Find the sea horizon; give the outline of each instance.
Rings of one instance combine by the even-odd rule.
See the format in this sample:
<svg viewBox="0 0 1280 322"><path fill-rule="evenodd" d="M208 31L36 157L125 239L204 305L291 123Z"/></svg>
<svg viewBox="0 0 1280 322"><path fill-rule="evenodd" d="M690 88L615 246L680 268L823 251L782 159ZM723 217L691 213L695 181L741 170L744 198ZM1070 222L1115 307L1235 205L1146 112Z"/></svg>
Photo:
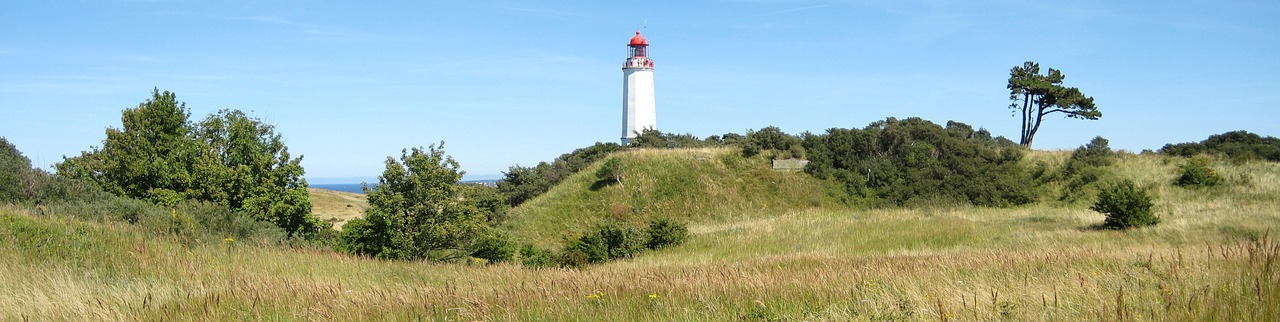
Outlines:
<svg viewBox="0 0 1280 322"><path fill-rule="evenodd" d="M363 187L364 182L359 183L334 183L308 184L309 188L323 189L361 194L364 194ZM480 184L488 186L495 186L498 180L496 179L488 179L484 180L465 180L459 181L459 183L468 184ZM370 185L371 187L376 186L376 183Z"/></svg>

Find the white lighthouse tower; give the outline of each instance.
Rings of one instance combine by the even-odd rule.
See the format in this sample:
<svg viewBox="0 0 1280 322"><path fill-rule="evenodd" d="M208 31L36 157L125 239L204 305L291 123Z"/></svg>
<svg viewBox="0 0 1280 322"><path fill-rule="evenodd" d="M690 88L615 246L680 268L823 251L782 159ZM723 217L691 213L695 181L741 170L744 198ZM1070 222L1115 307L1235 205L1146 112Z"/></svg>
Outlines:
<svg viewBox="0 0 1280 322"><path fill-rule="evenodd" d="M656 130L656 109L653 72L654 66L653 62L649 59L647 51L648 43L638 30L628 43L629 49L629 57L623 66L624 80L623 130L621 142L626 145L646 128Z"/></svg>

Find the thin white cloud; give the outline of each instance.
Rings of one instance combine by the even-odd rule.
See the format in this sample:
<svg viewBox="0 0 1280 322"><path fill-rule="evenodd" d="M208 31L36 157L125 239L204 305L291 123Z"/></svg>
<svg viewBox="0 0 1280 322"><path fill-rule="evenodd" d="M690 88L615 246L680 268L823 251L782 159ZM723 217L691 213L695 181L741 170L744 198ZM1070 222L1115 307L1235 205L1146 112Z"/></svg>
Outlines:
<svg viewBox="0 0 1280 322"><path fill-rule="evenodd" d="M815 5L793 8L768 12L760 14L748 16L743 18L758 18L762 17L778 15L795 12L816 9L830 7L833 5L827 4L822 4L820 5Z"/></svg>
<svg viewBox="0 0 1280 322"><path fill-rule="evenodd" d="M333 38L344 37L361 36L359 33L351 29L335 26L316 24L301 22L286 18L277 16L244 16L235 18L235 19L262 23L291 28L302 34L316 36Z"/></svg>

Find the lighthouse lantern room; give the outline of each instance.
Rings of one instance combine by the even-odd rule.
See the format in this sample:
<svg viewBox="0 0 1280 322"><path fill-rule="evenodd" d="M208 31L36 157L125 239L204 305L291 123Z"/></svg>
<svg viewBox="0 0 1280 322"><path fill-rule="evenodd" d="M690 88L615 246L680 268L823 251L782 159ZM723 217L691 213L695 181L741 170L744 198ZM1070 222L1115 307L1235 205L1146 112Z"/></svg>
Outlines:
<svg viewBox="0 0 1280 322"><path fill-rule="evenodd" d="M627 145L641 132L646 129L656 130L656 107L654 89L653 63L648 56L648 43L638 30L628 43L629 51L629 56L623 66L624 78L624 100L622 144Z"/></svg>

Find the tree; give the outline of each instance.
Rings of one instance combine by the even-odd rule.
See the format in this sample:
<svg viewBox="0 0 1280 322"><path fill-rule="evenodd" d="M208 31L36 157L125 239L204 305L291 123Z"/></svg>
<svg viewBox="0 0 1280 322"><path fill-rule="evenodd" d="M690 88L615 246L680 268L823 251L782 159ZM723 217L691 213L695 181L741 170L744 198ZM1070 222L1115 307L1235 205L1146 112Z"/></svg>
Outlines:
<svg viewBox="0 0 1280 322"><path fill-rule="evenodd" d="M213 202L234 210L247 212L259 220L272 222L294 236L310 237L328 224L310 214L311 207L300 157L292 157L279 134L275 133L273 126L234 110L222 110L197 123L190 122L185 103L177 102L175 93L153 89L152 97L137 107L122 110L122 129L108 128L101 148L94 147L78 156L66 158L56 166L60 176L85 180L110 193L131 198L144 199L170 207L185 199Z"/></svg>
<svg viewBox="0 0 1280 322"><path fill-rule="evenodd" d="M1008 206L1030 203L1034 195L1029 174L1021 165L1022 151L1006 139L991 137L982 130L974 131L970 126L957 122L949 122L946 128L920 118L890 119L875 122L860 130L833 128L822 134L806 134L803 143L810 161L804 170L819 179L829 180L846 191L846 203L889 204L902 205L926 202L964 202L984 206Z"/></svg>
<svg viewBox="0 0 1280 322"><path fill-rule="evenodd" d="M20 151L4 137L0 137L0 203L9 202L14 202L28 198L28 185L32 170L29 159L22 155Z"/></svg>
<svg viewBox="0 0 1280 322"><path fill-rule="evenodd" d="M449 259L471 254L476 243L489 232L485 215L472 203L463 201L458 193L456 184L463 175L458 163L450 156L446 155L441 142L438 146L434 144L425 149L415 148L403 151L399 161L389 156L385 162L386 168L379 178L379 184L372 187L365 185L369 206L365 219L352 220L358 229L344 230L340 241L349 252L381 258L409 260L429 258L438 259Z"/></svg>
<svg viewBox="0 0 1280 322"><path fill-rule="evenodd" d="M175 93L153 89L152 98L134 108L122 110L122 129L108 128L101 148L94 147L77 157L66 158L56 166L59 174L69 177L87 180L108 192L126 197L155 200L155 197L185 191L192 178L191 165L196 153L195 141L191 138L191 127L188 121L189 114L184 103L177 102Z"/></svg>
<svg viewBox="0 0 1280 322"><path fill-rule="evenodd" d="M1070 118L1093 120L1099 119L1102 114L1097 108L1092 97L1086 97L1078 88L1062 86L1064 76L1061 71L1050 68L1047 74L1040 74L1039 64L1028 60L1023 66L1016 66L1011 69L1007 87L1010 91L1011 108L1016 116L1020 113L1022 126L1020 144L1024 147L1030 147L1034 138L1040 127L1044 118L1050 114L1061 113Z"/></svg>
<svg viewBox="0 0 1280 322"><path fill-rule="evenodd" d="M504 174L504 178L497 182L497 188L506 198L509 205L513 206L517 206L547 191L553 184L534 167L524 167L518 166L511 166Z"/></svg>
<svg viewBox="0 0 1280 322"><path fill-rule="evenodd" d="M199 148L199 153L192 167L194 176L186 194L192 199L212 201L252 214L256 219L271 222L284 229L292 235L310 235L326 225L316 217L310 215L311 207L300 156L296 158L291 157L281 135L274 132L274 126L266 124L239 111L225 109L209 116L194 127L192 132Z"/></svg>

